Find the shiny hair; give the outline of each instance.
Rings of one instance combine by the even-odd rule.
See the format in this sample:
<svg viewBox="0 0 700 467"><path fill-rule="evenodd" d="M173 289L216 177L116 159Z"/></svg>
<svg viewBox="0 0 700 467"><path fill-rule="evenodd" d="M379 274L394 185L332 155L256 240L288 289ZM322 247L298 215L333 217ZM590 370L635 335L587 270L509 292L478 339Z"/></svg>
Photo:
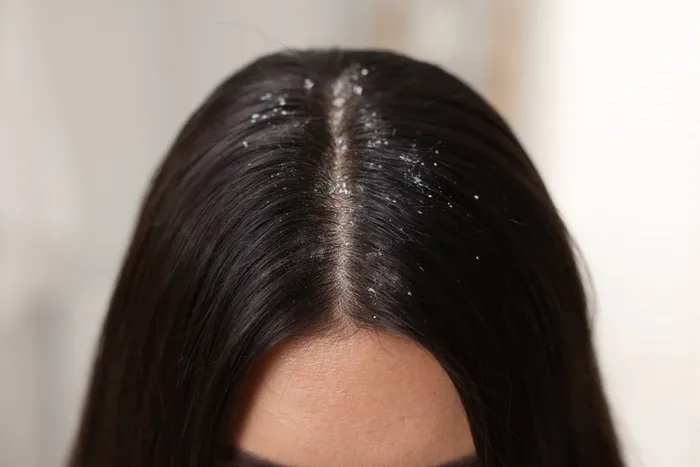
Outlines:
<svg viewBox="0 0 700 467"><path fill-rule="evenodd" d="M70 463L71 467L211 467L219 431L236 404L235 392L252 363L264 352L288 340L352 326L381 329L410 338L429 351L444 368L462 399L482 467L622 467L622 463L593 350L585 291L569 236L537 171L504 120L466 84L437 67L386 51L288 51L264 57L241 69L215 89L184 126L155 177L145 201L104 324L82 421Z"/></svg>

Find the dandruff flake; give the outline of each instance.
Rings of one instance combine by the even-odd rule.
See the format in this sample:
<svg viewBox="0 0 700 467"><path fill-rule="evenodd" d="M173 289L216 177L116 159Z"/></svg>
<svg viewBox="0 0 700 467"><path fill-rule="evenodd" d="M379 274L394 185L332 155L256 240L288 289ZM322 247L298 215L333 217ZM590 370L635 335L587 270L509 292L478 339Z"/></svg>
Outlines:
<svg viewBox="0 0 700 467"><path fill-rule="evenodd" d="M314 82L311 80L307 78L304 81L304 88L307 90L311 90L314 86Z"/></svg>

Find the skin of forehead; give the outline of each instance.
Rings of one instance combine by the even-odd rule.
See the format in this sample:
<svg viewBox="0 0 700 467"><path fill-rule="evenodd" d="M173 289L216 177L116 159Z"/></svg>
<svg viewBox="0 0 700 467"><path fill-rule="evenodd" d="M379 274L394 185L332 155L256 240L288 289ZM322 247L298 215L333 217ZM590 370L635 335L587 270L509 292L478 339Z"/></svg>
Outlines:
<svg viewBox="0 0 700 467"><path fill-rule="evenodd" d="M227 441L236 447L268 460L285 465L308 467L334 465L340 467L347 465L423 467L442 463L474 453L474 447L465 413L455 388L446 373L432 355L410 340L383 332L358 331L346 336L330 335L282 344L262 357L247 378L232 417L238 423L228 429Z"/></svg>

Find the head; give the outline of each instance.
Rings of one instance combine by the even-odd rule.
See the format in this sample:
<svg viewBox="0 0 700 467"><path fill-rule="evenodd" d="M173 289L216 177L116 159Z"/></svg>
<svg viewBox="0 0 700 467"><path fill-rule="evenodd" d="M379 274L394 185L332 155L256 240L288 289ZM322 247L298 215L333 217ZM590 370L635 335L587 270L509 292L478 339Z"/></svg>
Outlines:
<svg viewBox="0 0 700 467"><path fill-rule="evenodd" d="M259 466L468 466L476 458L481 467L620 467L621 463L592 348L585 293L568 235L538 174L508 126L485 101L461 81L434 66L390 53L363 51L284 52L262 58L239 71L214 90L184 126L155 177L145 201L105 322L81 428L71 461L72 467Z"/></svg>

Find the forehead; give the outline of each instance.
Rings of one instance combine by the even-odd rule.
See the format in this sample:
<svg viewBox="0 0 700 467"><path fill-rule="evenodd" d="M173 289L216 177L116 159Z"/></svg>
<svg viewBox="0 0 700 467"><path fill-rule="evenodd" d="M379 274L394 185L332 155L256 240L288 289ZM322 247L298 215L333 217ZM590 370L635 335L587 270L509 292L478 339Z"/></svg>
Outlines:
<svg viewBox="0 0 700 467"><path fill-rule="evenodd" d="M229 435L229 442L239 448L280 464L303 467L360 465L375 466L432 466L473 453L474 449L465 413L455 389L445 372L432 356L412 341L386 333L359 331L347 336L321 336L309 340L281 345L259 360L245 385L238 411L231 415L237 424Z"/></svg>

